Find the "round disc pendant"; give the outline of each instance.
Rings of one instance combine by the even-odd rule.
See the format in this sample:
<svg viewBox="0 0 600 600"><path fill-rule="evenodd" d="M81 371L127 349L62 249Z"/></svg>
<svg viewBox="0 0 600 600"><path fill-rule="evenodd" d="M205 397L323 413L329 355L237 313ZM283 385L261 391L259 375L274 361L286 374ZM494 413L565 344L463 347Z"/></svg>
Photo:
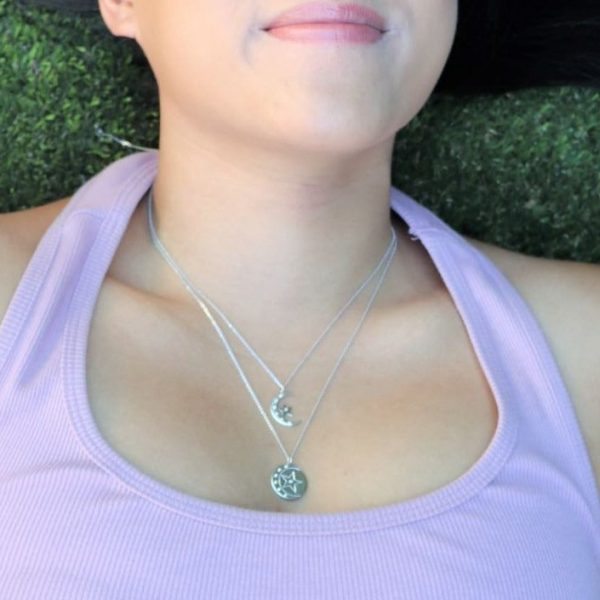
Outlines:
<svg viewBox="0 0 600 600"><path fill-rule="evenodd" d="M278 465L278 467L273 471L271 478L271 486L275 493L281 498L285 500L298 500L303 496L307 488L308 483L305 475L301 469L293 463Z"/></svg>

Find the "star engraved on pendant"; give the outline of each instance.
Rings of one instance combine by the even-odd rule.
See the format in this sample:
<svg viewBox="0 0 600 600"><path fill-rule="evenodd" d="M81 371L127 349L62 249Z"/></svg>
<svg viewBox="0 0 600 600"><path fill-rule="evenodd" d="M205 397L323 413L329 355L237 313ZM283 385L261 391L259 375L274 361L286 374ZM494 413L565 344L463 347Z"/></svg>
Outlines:
<svg viewBox="0 0 600 600"><path fill-rule="evenodd" d="M290 492L295 495L298 493L298 488L304 484L303 480L297 479L297 471L290 471L292 472L286 475L284 472L281 476L282 481L283 479L283 484L282 488L286 491Z"/></svg>

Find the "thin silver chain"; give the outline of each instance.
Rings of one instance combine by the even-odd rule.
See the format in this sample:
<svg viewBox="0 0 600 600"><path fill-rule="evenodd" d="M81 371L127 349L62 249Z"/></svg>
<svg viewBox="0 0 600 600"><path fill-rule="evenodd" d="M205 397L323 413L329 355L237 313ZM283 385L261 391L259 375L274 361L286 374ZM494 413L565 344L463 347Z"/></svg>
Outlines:
<svg viewBox="0 0 600 600"><path fill-rule="evenodd" d="M95 133L97 137L106 141L116 142L118 144L124 147L137 149L145 151L158 151L158 148L151 148L137 145L124 139L104 131L100 125L96 123L94 126Z"/></svg>
<svg viewBox="0 0 600 600"><path fill-rule="evenodd" d="M234 333L277 383L281 386L279 380L223 314L206 296L194 288L185 274L168 252L160 240L154 226L152 215L152 185L148 195L148 223L153 243L165 260L178 276L188 291L200 306L213 326L223 343L231 359L263 418L276 440L286 458L288 464L291 464L307 429L311 422L317 409L341 363L359 331L382 285L395 253L397 246L397 237L394 230L390 225L392 236L390 244L378 265L328 327L312 347L285 383L289 382L327 332L340 317L346 308L358 295L375 274L385 259L385 266L373 293L358 325L355 329L321 391L317 400L291 454L288 454L269 418L265 412L259 400L221 329L203 300L203 297L212 306L225 321Z"/></svg>
<svg viewBox="0 0 600 600"><path fill-rule="evenodd" d="M283 384L258 354L245 339L220 309L201 291L193 286L187 276L170 255L158 237L152 216L153 196L153 188L150 189L148 201L148 221L151 236L154 244L171 267L181 279L190 293L196 298L201 297L223 319L229 328L268 374L274 383L282 390L286 387L309 357L316 349L329 331L355 301L361 293L381 268L389 253L396 251L394 246L396 237L395 231L391 228L392 239L385 253L382 258L374 269L353 294L346 304L342 307L323 332L307 352L304 357L288 377Z"/></svg>

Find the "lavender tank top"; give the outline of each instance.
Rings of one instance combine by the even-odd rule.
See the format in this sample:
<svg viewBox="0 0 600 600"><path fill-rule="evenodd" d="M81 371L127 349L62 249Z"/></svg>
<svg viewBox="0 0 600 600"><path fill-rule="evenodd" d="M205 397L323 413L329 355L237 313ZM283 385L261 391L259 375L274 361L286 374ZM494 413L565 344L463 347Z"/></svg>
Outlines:
<svg viewBox="0 0 600 600"><path fill-rule="evenodd" d="M408 224L410 234L423 244L452 296L497 403L500 421L490 444L474 465L458 479L425 495L385 506L337 513L290 514L253 510L201 499L170 488L137 469L109 446L96 428L87 400L85 358L91 317L103 281L133 212L157 175L158 153L138 152L110 164L78 189L38 244L0 325L0 598L8 600L118 600L211 599L312 600L399 599L422 600L600 600L600 500L589 455L571 401L547 341L528 305L493 263L429 210L392 186L389 206Z"/></svg>

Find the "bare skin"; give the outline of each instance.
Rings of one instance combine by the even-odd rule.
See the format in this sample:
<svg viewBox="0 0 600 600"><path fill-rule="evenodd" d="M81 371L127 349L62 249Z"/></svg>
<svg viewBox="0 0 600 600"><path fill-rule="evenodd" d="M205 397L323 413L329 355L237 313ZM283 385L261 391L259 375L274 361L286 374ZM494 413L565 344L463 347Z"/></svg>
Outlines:
<svg viewBox="0 0 600 600"><path fill-rule="evenodd" d="M164 484L194 496L241 507L278 512L311 513L352 510L380 506L423 495L456 479L477 461L491 441L498 419L496 403L456 309L424 247L409 240L402 221L395 222L404 269L414 283L412 295L398 298L395 304L372 312L329 393L324 399L301 447L302 465L318 493L292 503L281 503L257 473L268 473L283 456L233 369L219 341L198 307L155 294L145 283L160 267L161 258L150 250L143 203L136 209L102 286L93 316L87 355L88 400L97 425L105 440L131 464ZM595 344L596 356L600 343L581 336L591 317L600 322L600 309L588 313L590 289L600 296L600 267L535 258L466 238L486 255L509 277L540 319L568 388L600 482L600 444L598 404L590 390L597 389L592 360L581 361L581 344ZM0 216L0 232L11 230L22 245L11 244L15 269L13 288L40 235L64 206L65 200L23 212ZM294 387L300 399L295 405L295 417L304 419L358 315L354 313L323 352L310 361ZM268 397L274 387L250 359L243 363L260 397ZM277 374L289 373L302 355L296 351L265 359ZM295 428L281 439L288 450L292 449L299 431ZM293 346L305 350L313 339L306 335ZM4 293L0 309L4 308L10 294Z"/></svg>
<svg viewBox="0 0 600 600"><path fill-rule="evenodd" d="M381 42L371 45L298 45L277 40L263 30L287 5L251 0L98 0L102 18L113 36L134 38L144 50L159 85L161 115L158 172L154 183L156 222L160 237L187 273L226 312L277 374L288 374L383 253L389 240L389 188L394 137L424 107L449 57L457 24L458 0L388 0L377 5L390 27ZM318 492L293 503L281 503L263 479L282 458L281 451L253 405L204 315L151 245L143 217L143 202L135 212L100 290L91 325L87 357L88 397L98 428L111 446L139 469L170 486L205 499L261 510L313 513L369 508L419 496L455 480L480 458L497 428L497 406L455 305L424 248L410 241L402 221L394 222L400 243L379 298L304 439L301 462ZM600 323L600 276L596 267L536 259L472 241L510 277L540 317L569 387L596 468L600 473L599 378L595 365L600 337L590 322ZM3 272L0 291L6 305L39 238L62 206L58 203L0 218L0 247L10 271ZM358 315L359 307L342 324L294 384L296 417L304 420ZM252 361L243 362L260 398L269 397L273 386ZM299 431L282 432L283 444L291 450Z"/></svg>
<svg viewBox="0 0 600 600"><path fill-rule="evenodd" d="M105 24L113 35L134 38L145 52L158 82L160 101L160 140L154 200L158 233L193 281L203 281L218 304L236 316L239 327L254 332L255 344L280 355L269 331L255 323L268 297L270 326L300 340L322 314L332 314L353 292L358 274L367 274L386 249L389 239L389 187L394 137L423 107L443 70L454 40L457 16L457 0L428 0L390 1L379 8L391 28L384 41L374 45L332 44L297 44L278 41L262 29L288 5L260 0L178 0L166 3L161 0L100 0L99 6ZM388 304L396 292L410 296L412 283L403 276L401 263L396 262L389 277L393 282L380 302ZM164 277L156 282L154 292L190 303L177 280Z"/></svg>

